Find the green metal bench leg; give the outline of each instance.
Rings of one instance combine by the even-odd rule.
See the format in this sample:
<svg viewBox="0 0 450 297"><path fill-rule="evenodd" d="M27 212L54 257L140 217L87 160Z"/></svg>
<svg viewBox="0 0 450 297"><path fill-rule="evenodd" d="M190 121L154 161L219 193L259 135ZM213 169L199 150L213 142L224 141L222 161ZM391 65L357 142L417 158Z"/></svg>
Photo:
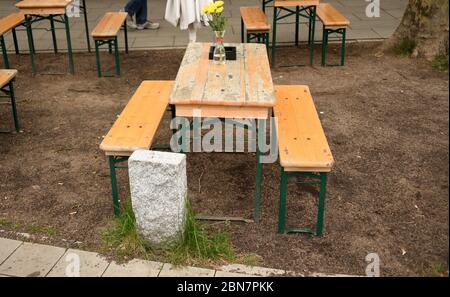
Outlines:
<svg viewBox="0 0 450 297"><path fill-rule="evenodd" d="M314 61L314 56L315 38L315 33L316 15L316 6L312 6L310 16L312 24L311 29L311 33L310 52L310 62L311 66L313 65Z"/></svg>
<svg viewBox="0 0 450 297"><path fill-rule="evenodd" d="M266 33L265 36L265 42L268 56L269 54L269 33Z"/></svg>
<svg viewBox="0 0 450 297"><path fill-rule="evenodd" d="M109 159L110 173L111 181L112 193L113 203L114 213L116 217L120 215L120 210L118 193L117 184L116 170L115 161L115 157L113 156L109 156L108 159Z"/></svg>
<svg viewBox="0 0 450 297"><path fill-rule="evenodd" d="M277 16L278 10L277 12L277 7L273 7L273 30L272 35L273 33L272 40L272 66L275 67L276 65L276 46L277 22Z"/></svg>
<svg viewBox="0 0 450 297"><path fill-rule="evenodd" d="M299 13L300 11L300 7L298 6L296 6L296 17L295 26L296 24L295 33L295 46L298 46L299 44L299 37L300 21L300 17Z"/></svg>
<svg viewBox="0 0 450 297"><path fill-rule="evenodd" d="M120 76L121 72L120 65L120 55L119 50L117 36L114 40L115 54L116 72L117 76Z"/></svg>
<svg viewBox="0 0 450 297"><path fill-rule="evenodd" d="M84 0L83 0L81 9L83 10L84 18L85 27L86 35L87 42L88 52L91 52L91 46L90 42L89 29L87 13L86 1Z"/></svg>
<svg viewBox="0 0 450 297"><path fill-rule="evenodd" d="M96 58L97 69L98 77L102 77L101 64L100 59L99 42L98 40L94 40L95 44Z"/></svg>
<svg viewBox="0 0 450 297"><path fill-rule="evenodd" d="M128 54L129 52L128 37L127 23L125 20L124 25L124 30L125 46L125 53Z"/></svg>
<svg viewBox="0 0 450 297"><path fill-rule="evenodd" d="M13 28L12 31L13 41L16 55L19 55L20 51L19 53L19 48L18 44L17 35L15 28Z"/></svg>
<svg viewBox="0 0 450 297"><path fill-rule="evenodd" d="M52 37L54 52L56 55L58 52L57 41L56 37L55 24L53 15L50 15L50 21Z"/></svg>
<svg viewBox="0 0 450 297"><path fill-rule="evenodd" d="M321 64L324 68L326 65L326 52L327 46L328 32L326 28L324 26L323 30L322 45L322 57Z"/></svg>
<svg viewBox="0 0 450 297"><path fill-rule="evenodd" d="M74 65L72 48L71 41L71 36L70 32L69 19L67 15L68 14L64 14L64 20L66 35L68 52L69 62L69 70L71 74L74 74Z"/></svg>
<svg viewBox="0 0 450 297"><path fill-rule="evenodd" d="M241 18L241 43L244 43L244 25L242 17Z"/></svg>
<svg viewBox="0 0 450 297"><path fill-rule="evenodd" d="M5 43L4 38L3 36L0 36L0 46L2 50L2 51L4 66L7 69L11 68L10 67L8 56L8 55Z"/></svg>
<svg viewBox="0 0 450 297"><path fill-rule="evenodd" d="M341 66L344 66L345 60L345 55L346 39L346 29L344 28L342 32L342 40L341 57Z"/></svg>
<svg viewBox="0 0 450 297"><path fill-rule="evenodd" d="M288 177L283 167L281 167L280 188L280 193L279 210L278 229L278 233L280 234L284 234L285 232L285 227L286 207L287 186L287 183Z"/></svg>
<svg viewBox="0 0 450 297"><path fill-rule="evenodd" d="M31 23L30 17L26 16L26 21L25 19L27 33L29 49L30 53L31 64L32 68L32 73L33 75L36 74L36 67L34 57L34 45L32 32Z"/></svg>
<svg viewBox="0 0 450 297"><path fill-rule="evenodd" d="M14 92L13 81L10 81L9 85L9 89L11 101L13 117L14 121L16 132L20 132L20 128L18 116L16 105L15 94Z"/></svg>
<svg viewBox="0 0 450 297"><path fill-rule="evenodd" d="M320 173L320 178L321 180L320 185L319 202L318 209L318 213L315 236L321 237L323 233L323 226L325 207L325 202L327 183L327 173Z"/></svg>

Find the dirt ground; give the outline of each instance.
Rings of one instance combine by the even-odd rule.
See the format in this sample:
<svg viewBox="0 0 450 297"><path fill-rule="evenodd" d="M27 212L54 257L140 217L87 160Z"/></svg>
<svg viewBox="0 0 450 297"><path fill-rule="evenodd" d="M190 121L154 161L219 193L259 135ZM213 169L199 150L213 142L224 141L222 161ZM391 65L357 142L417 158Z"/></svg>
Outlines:
<svg viewBox="0 0 450 297"><path fill-rule="evenodd" d="M329 179L324 237L320 238L304 235L277 235L279 168L277 164L265 165L262 198L262 218L259 224L219 224L214 226L228 232L237 251L261 255L262 265L302 272L365 274L366 254L374 252L380 255L382 275L436 275L448 269L448 245L449 219L448 196L449 158L448 144L449 103L448 72L434 71L426 62L387 55L376 58L373 44L348 45L346 67L319 68L318 53L315 67L278 68L272 71L275 84L309 84L336 162ZM122 57L123 77L97 79L94 54L75 54L76 75L49 75L42 72L67 72L66 60L64 55L38 54L37 61L39 75L32 78L28 56L10 56L11 65L19 70L16 86L17 104L23 132L18 134L0 133L0 237L22 238L19 232L29 233L32 241L93 250L100 250L102 231L113 219L109 173L106 159L98 147L102 139L142 80L175 79L184 50L134 52ZM188 158L189 194L196 212L201 214L243 216L250 218L252 213L255 177L255 154L213 154L189 153ZM288 200L288 224L297 226L313 224L316 212L316 189L290 183ZM279 64L308 60L305 46L298 48L279 49ZM10 105L0 103L0 130L12 129ZM158 143L167 142L169 113L159 130ZM122 170L119 181L122 198L127 195L127 174ZM112 57L103 57L104 65L112 70Z"/></svg>

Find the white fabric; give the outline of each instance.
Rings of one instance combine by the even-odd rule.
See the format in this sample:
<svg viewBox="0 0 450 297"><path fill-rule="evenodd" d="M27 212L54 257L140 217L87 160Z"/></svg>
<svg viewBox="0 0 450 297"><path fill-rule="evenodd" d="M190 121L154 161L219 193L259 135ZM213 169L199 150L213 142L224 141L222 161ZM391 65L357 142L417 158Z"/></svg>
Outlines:
<svg viewBox="0 0 450 297"><path fill-rule="evenodd" d="M202 23L204 25L208 25L206 16L201 14L201 11L204 6L214 1L212 0L167 0L165 16L165 20L166 20L174 26L177 27L179 26L181 30L185 30L189 28L189 25L194 24L197 26Z"/></svg>

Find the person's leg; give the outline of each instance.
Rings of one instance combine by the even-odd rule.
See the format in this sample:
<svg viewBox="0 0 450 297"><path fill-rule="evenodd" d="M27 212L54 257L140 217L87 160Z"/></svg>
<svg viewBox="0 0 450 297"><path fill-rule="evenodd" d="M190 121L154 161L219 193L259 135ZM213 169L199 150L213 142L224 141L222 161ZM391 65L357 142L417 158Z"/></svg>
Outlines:
<svg viewBox="0 0 450 297"><path fill-rule="evenodd" d="M130 0L125 6L124 10L131 16L134 16L137 12L139 9L141 5L142 0Z"/></svg>
<svg viewBox="0 0 450 297"><path fill-rule="evenodd" d="M137 0L139 3L138 7L135 13L136 13L136 24L139 25L145 25L145 24L147 21L147 0Z"/></svg>

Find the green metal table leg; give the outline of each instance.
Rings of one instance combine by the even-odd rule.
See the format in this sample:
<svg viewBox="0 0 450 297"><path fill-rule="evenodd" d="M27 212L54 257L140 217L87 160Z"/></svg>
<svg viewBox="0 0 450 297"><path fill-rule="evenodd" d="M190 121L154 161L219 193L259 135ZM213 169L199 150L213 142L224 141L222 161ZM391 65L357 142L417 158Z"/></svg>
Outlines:
<svg viewBox="0 0 450 297"><path fill-rule="evenodd" d="M328 32L324 25L323 29L322 44L322 57L321 64L324 68L326 65L326 56L327 40Z"/></svg>
<svg viewBox="0 0 450 297"><path fill-rule="evenodd" d="M308 32L308 43L310 46L311 42L311 33L312 23L312 19L313 18L309 17L309 21Z"/></svg>
<svg viewBox="0 0 450 297"><path fill-rule="evenodd" d="M114 40L115 59L116 67L116 72L117 76L120 76L121 72L120 65L120 55L119 50L117 36Z"/></svg>
<svg viewBox="0 0 450 297"><path fill-rule="evenodd" d="M273 12L273 30L272 35L273 33L272 40L272 66L275 67L276 65L276 45L277 23L277 7L274 7Z"/></svg>
<svg viewBox="0 0 450 297"><path fill-rule="evenodd" d="M285 232L285 226L286 206L287 186L287 178L288 180L287 174L284 170L283 166L281 169L280 188L280 195L279 210L278 229L278 233L280 234L284 234Z"/></svg>
<svg viewBox="0 0 450 297"><path fill-rule="evenodd" d="M85 26L86 35L88 50L88 52L91 52L91 46L90 42L89 29L87 13L86 1L84 0L83 1L83 10Z"/></svg>
<svg viewBox="0 0 450 297"><path fill-rule="evenodd" d="M116 217L119 216L120 212L119 199L118 195L117 182L116 171L115 162L115 158L114 156L110 156L108 157L109 161L110 171L111 183L112 191L113 203L114 213Z"/></svg>
<svg viewBox="0 0 450 297"><path fill-rule="evenodd" d="M346 39L346 29L344 28L342 32L342 41L341 58L341 66L344 66L345 60L345 55Z"/></svg>
<svg viewBox="0 0 450 297"><path fill-rule="evenodd" d="M98 77L102 77L101 67L100 56L99 46L99 42L98 40L94 40L95 44L96 58L97 69Z"/></svg>
<svg viewBox="0 0 450 297"><path fill-rule="evenodd" d="M296 6L296 17L295 26L296 24L295 33L295 46L298 46L299 44L299 38L300 20L300 7L298 6Z"/></svg>
<svg viewBox="0 0 450 297"><path fill-rule="evenodd" d="M8 55L5 43L4 38L3 36L0 36L0 46L2 50L2 51L4 66L7 69L11 68L10 67L8 56Z"/></svg>
<svg viewBox="0 0 450 297"><path fill-rule="evenodd" d="M11 101L13 116L15 128L18 133L20 130L20 128L18 116L16 105L15 94L14 92L13 81L10 81L9 85L9 89Z"/></svg>
<svg viewBox="0 0 450 297"><path fill-rule="evenodd" d="M262 180L263 166L261 162L261 153L259 147L259 143L263 138L263 134L266 130L258 125L258 142L256 153L256 159L257 163L256 170L256 186L255 191L254 212L254 220L257 224L259 222L260 216L261 193L261 186Z"/></svg>
<svg viewBox="0 0 450 297"><path fill-rule="evenodd" d="M327 184L327 173L320 173L320 180L321 178L320 189L319 197L318 214L316 228L316 236L322 236L323 232L323 225L325 206L325 200Z"/></svg>
<svg viewBox="0 0 450 297"><path fill-rule="evenodd" d="M109 54L112 54L113 50L112 49L113 45L112 44L113 41L111 40L109 41L108 42L108 50Z"/></svg>
<svg viewBox="0 0 450 297"><path fill-rule="evenodd" d="M34 57L34 45L32 31L31 24L31 20L29 16L25 16L25 20L27 33L29 49L30 53L31 64L32 68L32 73L33 75L36 74L36 67Z"/></svg>
<svg viewBox="0 0 450 297"><path fill-rule="evenodd" d="M19 55L20 51L19 53L19 48L18 43L16 30L14 27L12 30L13 41L16 55Z"/></svg>
<svg viewBox="0 0 450 297"><path fill-rule="evenodd" d="M50 21L52 37L54 52L56 55L58 52L57 43L55 27L54 16L52 15L50 15Z"/></svg>
<svg viewBox="0 0 450 297"><path fill-rule="evenodd" d="M74 74L74 65L72 48L71 41L70 28L69 23L69 19L67 15L68 14L64 14L64 20L66 33L67 45L68 49L69 65L69 70L71 74Z"/></svg>
<svg viewBox="0 0 450 297"><path fill-rule="evenodd" d="M315 33L316 15L317 6L312 6L311 12L310 14L310 18L312 18L311 40L310 47L310 62L311 66L313 65L314 61L314 53L315 37Z"/></svg>
<svg viewBox="0 0 450 297"><path fill-rule="evenodd" d="M128 38L127 23L125 20L124 25L124 30L125 46L125 53L128 54L129 52Z"/></svg>

